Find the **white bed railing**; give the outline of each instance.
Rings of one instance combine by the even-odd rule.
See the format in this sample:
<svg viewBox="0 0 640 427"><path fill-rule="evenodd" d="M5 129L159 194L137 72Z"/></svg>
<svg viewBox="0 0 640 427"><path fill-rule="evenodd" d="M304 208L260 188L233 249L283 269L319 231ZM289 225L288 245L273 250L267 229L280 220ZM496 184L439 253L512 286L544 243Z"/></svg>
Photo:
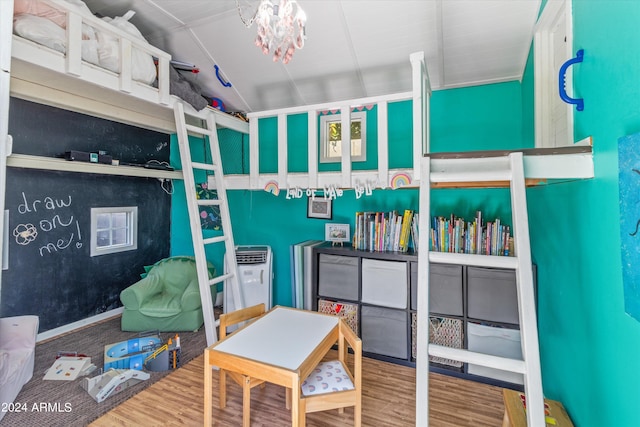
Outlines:
<svg viewBox="0 0 640 427"><path fill-rule="evenodd" d="M423 52L412 54L410 59L413 71L413 90L408 92L327 103L249 113L249 175L224 175L228 189L264 189L269 191L292 190L339 189L354 188L358 189L395 187L394 178L403 176L403 185L417 186L419 179L420 160L428 145L428 130L427 126L430 90ZM320 172L318 166L319 139L318 134L318 113L327 110L339 110L341 115L342 147L351 147L350 125L352 109L373 104L377 105L377 168L369 170L353 170L350 150L342 150L340 171ZM401 169L389 169L388 103L413 100L413 132L412 151L413 167ZM308 118L308 149L307 172L288 172L288 150L287 117L295 114L306 114ZM259 119L277 118L277 173L260 173L260 160Z"/></svg>
<svg viewBox="0 0 640 427"><path fill-rule="evenodd" d="M20 60L61 73L69 74L93 84L132 95L157 104L170 105L172 101L169 92L169 67L171 56L167 53L151 45L145 41L95 16L86 14L79 8L72 4L56 0L41 0L39 1L66 14L66 55L14 35L13 57ZM84 61L82 57L82 29L83 23L104 34L117 40L119 48L119 72L115 73L97 65ZM157 88L147 84L136 81L132 78L133 54L135 49L149 55L157 60Z"/></svg>

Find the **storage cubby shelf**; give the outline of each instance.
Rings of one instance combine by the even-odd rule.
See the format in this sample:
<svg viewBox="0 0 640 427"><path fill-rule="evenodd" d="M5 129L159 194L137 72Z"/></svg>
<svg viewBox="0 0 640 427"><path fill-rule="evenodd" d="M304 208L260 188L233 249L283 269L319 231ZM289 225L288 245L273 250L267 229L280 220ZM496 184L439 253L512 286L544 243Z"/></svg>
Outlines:
<svg viewBox="0 0 640 427"><path fill-rule="evenodd" d="M506 385L518 388L522 375L505 376L495 369L510 363L516 373L522 371L523 362L518 360L517 350L520 346L515 269L518 263L515 257L435 252L429 252L429 335L433 345L430 349L430 369L436 372L498 385ZM344 313L333 309L332 314L347 316L363 340L363 350L367 356L402 365L415 366L418 335L416 318L418 313L417 301L419 268L417 254L413 252L370 252L347 247L333 247L328 243L314 247L312 261L312 309L321 309L328 304L349 307ZM491 368L487 368L477 365L479 353L493 353Z"/></svg>

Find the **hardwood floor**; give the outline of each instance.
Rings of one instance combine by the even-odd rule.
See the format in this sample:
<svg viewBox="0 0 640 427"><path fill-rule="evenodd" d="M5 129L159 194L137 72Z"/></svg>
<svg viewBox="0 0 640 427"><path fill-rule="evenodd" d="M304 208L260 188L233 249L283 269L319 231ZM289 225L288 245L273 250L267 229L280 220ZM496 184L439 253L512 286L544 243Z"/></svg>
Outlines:
<svg viewBox="0 0 640 427"><path fill-rule="evenodd" d="M203 426L203 355L141 392L92 423L92 427L137 426ZM501 388L437 374L430 374L430 427L497 427L502 425L503 407ZM364 426L404 427L415 425L415 369L388 363L364 357L363 370L363 404L362 413ZM251 407L252 427L286 426L291 424L290 411L285 408L285 389L268 383L265 388L258 387L252 390ZM240 426L242 417L242 397L241 388L231 381L227 388L228 401L226 409L218 409L217 373L214 373L213 408L213 425L221 427ZM342 415L336 410L307 414L307 425L311 427L353 426L353 409L346 409Z"/></svg>

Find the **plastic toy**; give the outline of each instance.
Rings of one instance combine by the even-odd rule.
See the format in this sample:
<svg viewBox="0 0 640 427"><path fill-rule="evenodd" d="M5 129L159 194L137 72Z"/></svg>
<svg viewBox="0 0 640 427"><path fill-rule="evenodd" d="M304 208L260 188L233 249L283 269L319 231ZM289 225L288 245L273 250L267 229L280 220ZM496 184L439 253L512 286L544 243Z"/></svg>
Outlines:
<svg viewBox="0 0 640 427"><path fill-rule="evenodd" d="M142 370L145 358L155 351L159 347L163 344L158 334L152 336L145 336L128 340L105 346L104 359L104 371L111 369L127 369Z"/></svg>
<svg viewBox="0 0 640 427"><path fill-rule="evenodd" d="M167 343L156 349L153 353L146 357L144 364L144 368L151 371L165 371L171 369L175 369L179 367L181 350L180 345L180 339L178 334L176 334L173 341L170 337Z"/></svg>

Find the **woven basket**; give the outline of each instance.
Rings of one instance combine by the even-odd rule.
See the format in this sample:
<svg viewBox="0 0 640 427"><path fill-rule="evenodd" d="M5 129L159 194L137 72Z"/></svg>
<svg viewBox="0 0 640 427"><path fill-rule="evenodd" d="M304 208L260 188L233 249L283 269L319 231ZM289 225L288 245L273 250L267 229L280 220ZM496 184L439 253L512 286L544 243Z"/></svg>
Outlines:
<svg viewBox="0 0 640 427"><path fill-rule="evenodd" d="M435 344L441 345L453 348L462 348L463 342L463 329L462 320L443 317L429 317L429 342ZM463 362L434 356L429 356L429 361L440 364L457 367L459 368L463 366ZM417 318L416 313L412 313L412 357L416 359Z"/></svg>
<svg viewBox="0 0 640 427"><path fill-rule="evenodd" d="M338 302L322 299L318 299L318 312L335 315L341 317L350 327L356 335L359 335L358 322L358 306L355 304L342 302Z"/></svg>

